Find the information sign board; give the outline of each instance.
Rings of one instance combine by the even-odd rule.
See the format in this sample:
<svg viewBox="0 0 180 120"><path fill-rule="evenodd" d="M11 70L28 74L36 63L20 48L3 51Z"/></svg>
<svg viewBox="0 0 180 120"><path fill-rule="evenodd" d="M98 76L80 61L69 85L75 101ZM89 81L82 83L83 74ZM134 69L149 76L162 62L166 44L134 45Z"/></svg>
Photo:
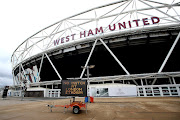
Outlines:
<svg viewBox="0 0 180 120"><path fill-rule="evenodd" d="M87 81L83 80L62 80L61 86L62 84L61 91L61 96L76 96L83 97L87 96Z"/></svg>

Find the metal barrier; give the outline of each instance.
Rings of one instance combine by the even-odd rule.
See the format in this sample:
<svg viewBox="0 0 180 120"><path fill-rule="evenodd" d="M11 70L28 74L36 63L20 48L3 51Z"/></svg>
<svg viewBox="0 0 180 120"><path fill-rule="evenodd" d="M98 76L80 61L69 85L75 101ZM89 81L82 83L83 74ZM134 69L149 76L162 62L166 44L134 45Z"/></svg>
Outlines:
<svg viewBox="0 0 180 120"><path fill-rule="evenodd" d="M168 96L180 96L180 84L170 84L168 85L149 85L141 86L137 86L137 97L160 97L163 96L161 97L165 96L163 97ZM45 97L50 97L50 98L54 97L59 98L60 96L61 89L52 89L50 90L45 91L47 92L47 93Z"/></svg>
<svg viewBox="0 0 180 120"><path fill-rule="evenodd" d="M153 96L151 97L162 96L180 96L180 84L172 84L174 85L170 84L172 85L151 85L141 86L137 86L137 96L140 97L148 97Z"/></svg>
<svg viewBox="0 0 180 120"><path fill-rule="evenodd" d="M55 98L59 98L60 97L61 89L49 89L51 90L47 90L46 93L47 93L45 97L48 97L53 98L51 97ZM45 93L44 92L44 94L45 94Z"/></svg>
<svg viewBox="0 0 180 120"><path fill-rule="evenodd" d="M19 91L12 91L12 96L16 97L20 97L21 95L21 90L17 90Z"/></svg>

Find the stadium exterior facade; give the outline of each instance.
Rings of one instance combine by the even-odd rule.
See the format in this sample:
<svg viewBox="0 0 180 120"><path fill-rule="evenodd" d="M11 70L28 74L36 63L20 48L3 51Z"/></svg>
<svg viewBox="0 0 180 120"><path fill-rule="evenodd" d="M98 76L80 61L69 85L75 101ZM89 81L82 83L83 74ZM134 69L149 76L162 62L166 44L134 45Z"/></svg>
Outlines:
<svg viewBox="0 0 180 120"><path fill-rule="evenodd" d="M115 84L120 88L124 86L135 86L136 96L180 96L180 56L179 58L180 44L178 41L180 38L180 15L179 2L172 1L168 3L162 3L158 1L146 0L122 0L120 1L97 7L72 16L55 23L41 30L30 37L17 47L12 56L11 60L13 70L12 70L14 85L14 89L11 95L16 96L21 96L22 87L27 86L27 92L25 96L60 97L61 86L60 85L62 80L74 79L87 80L90 86L96 86L99 90L98 86L105 86L109 85L111 89ZM95 67L91 69L90 65L95 65ZM91 76L88 75L90 71ZM85 77L86 70L87 72Z"/></svg>

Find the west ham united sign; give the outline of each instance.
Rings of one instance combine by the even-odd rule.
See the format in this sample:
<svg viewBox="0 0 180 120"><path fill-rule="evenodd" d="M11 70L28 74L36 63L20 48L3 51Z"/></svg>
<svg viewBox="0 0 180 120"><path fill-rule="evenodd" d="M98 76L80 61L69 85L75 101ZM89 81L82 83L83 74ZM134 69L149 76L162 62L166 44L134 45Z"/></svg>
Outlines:
<svg viewBox="0 0 180 120"><path fill-rule="evenodd" d="M87 96L87 81L77 80L62 80L62 85L61 83L62 87L61 92L61 96L76 96L83 97Z"/></svg>
<svg viewBox="0 0 180 120"><path fill-rule="evenodd" d="M125 21L117 23L118 24L108 25L109 32L110 31L120 30L123 29L132 28L133 26L135 27L139 27L141 25L145 26L153 24L158 24L160 22L160 18L158 17L153 17L149 18L135 19L131 21ZM88 31L84 31L79 33L79 37L75 34L77 33L73 33L73 34L62 37L55 40L54 41L54 46L61 44L66 43L73 40L85 37L88 37L93 35L100 34L104 33L103 27L102 26L98 28L93 29L95 30L89 29Z"/></svg>

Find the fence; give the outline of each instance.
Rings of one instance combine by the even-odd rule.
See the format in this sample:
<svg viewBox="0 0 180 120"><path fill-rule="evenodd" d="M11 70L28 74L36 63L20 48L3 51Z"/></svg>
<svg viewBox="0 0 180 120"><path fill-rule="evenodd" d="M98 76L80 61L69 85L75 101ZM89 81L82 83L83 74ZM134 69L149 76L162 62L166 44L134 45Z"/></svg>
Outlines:
<svg viewBox="0 0 180 120"><path fill-rule="evenodd" d="M16 90L18 91L11 91L11 96L18 97L22 96L21 95L22 90L21 92L21 90Z"/></svg>
<svg viewBox="0 0 180 120"><path fill-rule="evenodd" d="M163 96L161 97L170 96L180 96L180 84L171 84L167 85L151 85L139 86L135 87L137 88L137 97L158 97L159 95L159 97ZM49 90L44 90L44 97L56 98L60 98L61 89L47 89ZM12 94L12 96L16 96L20 97L21 95L21 91L13 91Z"/></svg>
<svg viewBox="0 0 180 120"><path fill-rule="evenodd" d="M50 89L45 91L44 92L44 97L57 98L61 97L60 96L61 89Z"/></svg>
<svg viewBox="0 0 180 120"><path fill-rule="evenodd" d="M149 96L147 97L152 96L152 97L159 96L180 96L180 84L176 84L172 85L173 84L169 85L153 85L141 86L137 86L137 96L140 97L145 97Z"/></svg>

